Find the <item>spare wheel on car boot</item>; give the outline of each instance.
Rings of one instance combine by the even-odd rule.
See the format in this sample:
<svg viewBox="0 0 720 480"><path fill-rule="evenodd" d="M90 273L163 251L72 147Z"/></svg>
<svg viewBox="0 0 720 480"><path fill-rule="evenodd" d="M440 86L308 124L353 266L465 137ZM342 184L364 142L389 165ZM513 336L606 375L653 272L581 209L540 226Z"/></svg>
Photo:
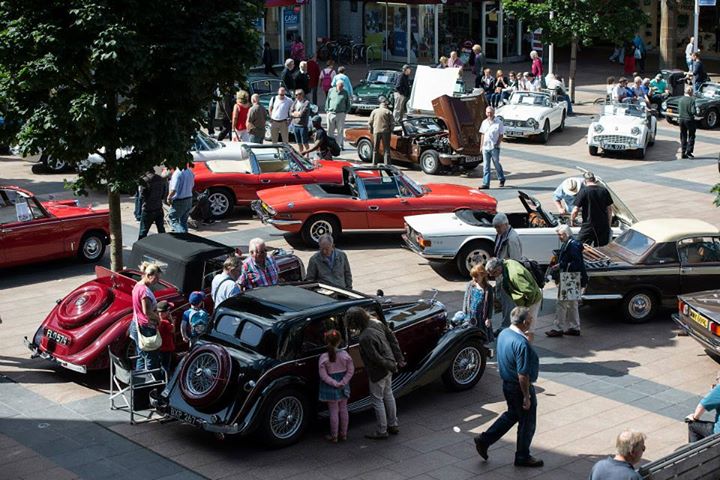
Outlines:
<svg viewBox="0 0 720 480"><path fill-rule="evenodd" d="M56 314L60 325L65 328L74 328L84 324L90 319L100 313L113 299L113 294L109 286L99 285L90 285L71 292L61 301L57 309Z"/></svg>
<svg viewBox="0 0 720 480"><path fill-rule="evenodd" d="M218 345L206 344L190 352L181 370L180 385L182 394L187 403L193 406L201 408L210 406L221 398L228 387L232 366L232 360L226 349Z"/></svg>

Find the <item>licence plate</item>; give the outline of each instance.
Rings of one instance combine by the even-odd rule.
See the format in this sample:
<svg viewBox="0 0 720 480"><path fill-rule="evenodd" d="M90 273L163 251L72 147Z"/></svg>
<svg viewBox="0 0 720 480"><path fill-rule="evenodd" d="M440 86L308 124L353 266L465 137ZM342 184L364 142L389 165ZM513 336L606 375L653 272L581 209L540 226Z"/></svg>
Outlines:
<svg viewBox="0 0 720 480"><path fill-rule="evenodd" d="M706 329L708 328L708 323L709 323L708 319L701 315L695 311L691 310L689 314L690 318L701 326Z"/></svg>
<svg viewBox="0 0 720 480"><path fill-rule="evenodd" d="M56 342L57 343L64 345L68 345L70 342L68 337L64 335L54 331L50 329L46 329L45 336L50 339Z"/></svg>
<svg viewBox="0 0 720 480"><path fill-rule="evenodd" d="M175 418L183 422L196 426L200 426L203 424L203 420L199 418L189 414L174 407L170 407L170 415Z"/></svg>
<svg viewBox="0 0 720 480"><path fill-rule="evenodd" d="M376 107L372 105L362 104L361 105L357 105L356 108L359 110L372 110Z"/></svg>
<svg viewBox="0 0 720 480"><path fill-rule="evenodd" d="M624 150L627 148L626 145L620 144L606 144L602 147L606 150Z"/></svg>
<svg viewBox="0 0 720 480"><path fill-rule="evenodd" d="M526 134L522 131L509 129L506 129L505 132L507 135L512 136L523 136Z"/></svg>

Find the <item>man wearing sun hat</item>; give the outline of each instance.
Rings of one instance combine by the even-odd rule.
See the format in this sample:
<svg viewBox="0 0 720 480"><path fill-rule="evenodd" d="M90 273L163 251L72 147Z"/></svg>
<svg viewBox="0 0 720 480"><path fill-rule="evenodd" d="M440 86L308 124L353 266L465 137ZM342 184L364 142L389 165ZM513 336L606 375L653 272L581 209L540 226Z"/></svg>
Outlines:
<svg viewBox="0 0 720 480"><path fill-rule="evenodd" d="M577 177L572 178L568 178L561 183L555 190L553 194L553 198L559 214L567 214L571 213L574 205L575 197L584 184L583 178Z"/></svg>

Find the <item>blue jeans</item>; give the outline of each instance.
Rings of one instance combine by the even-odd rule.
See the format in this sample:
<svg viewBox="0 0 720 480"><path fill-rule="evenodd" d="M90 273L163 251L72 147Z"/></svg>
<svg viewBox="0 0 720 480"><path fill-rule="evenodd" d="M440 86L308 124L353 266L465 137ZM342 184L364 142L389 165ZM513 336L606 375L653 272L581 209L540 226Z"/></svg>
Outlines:
<svg viewBox="0 0 720 480"><path fill-rule="evenodd" d="M263 144L264 142L264 135L250 135L250 142L252 143Z"/></svg>
<svg viewBox="0 0 720 480"><path fill-rule="evenodd" d="M293 125L291 127L295 139L295 143L299 145L309 145L309 134L307 126Z"/></svg>
<svg viewBox="0 0 720 480"><path fill-rule="evenodd" d="M568 94L564 94L561 98L566 101L568 108L567 110L567 114L572 114L573 112L573 110L571 98Z"/></svg>
<svg viewBox="0 0 720 480"><path fill-rule="evenodd" d="M181 199L174 199L171 204L168 214L168 216L171 225L174 232L183 233L187 233L188 229L187 223L190 211L192 207L192 197L189 197Z"/></svg>
<svg viewBox="0 0 720 480"><path fill-rule="evenodd" d="M522 406L523 402L523 395L518 383L503 381L503 393L507 403L508 409L492 424L488 430L479 435L479 441L488 446L492 445L499 440L518 422L515 461L527 460L530 456L530 447L536 428L536 417L537 401L534 386L530 386L529 390L531 403L529 410L524 410Z"/></svg>
<svg viewBox="0 0 720 480"><path fill-rule="evenodd" d="M483 186L490 186L491 170L491 160L497 172L498 180L503 183L505 180L504 172L500 163L500 148L497 147L489 151L483 150Z"/></svg>

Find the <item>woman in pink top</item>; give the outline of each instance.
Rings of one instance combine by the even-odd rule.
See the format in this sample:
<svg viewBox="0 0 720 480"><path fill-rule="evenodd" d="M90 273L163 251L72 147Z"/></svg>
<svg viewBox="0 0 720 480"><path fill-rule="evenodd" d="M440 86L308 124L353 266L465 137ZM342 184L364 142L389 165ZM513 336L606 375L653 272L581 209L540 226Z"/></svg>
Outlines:
<svg viewBox="0 0 720 480"><path fill-rule="evenodd" d="M138 358L136 364L136 370L159 368L159 357L157 351L141 351L137 337L138 330L144 336L155 336L160 320L157 310L157 301L150 287L158 282L162 272L159 266L153 263L144 262L139 268L142 273L142 277L133 288L132 293L133 321L130 327L130 335L135 341Z"/></svg>
<svg viewBox="0 0 720 480"><path fill-rule="evenodd" d="M342 341L342 336L338 331L333 329L325 333L324 337L327 347L327 352L321 355L319 361L319 373L320 379L319 400L327 403L330 417L330 427L331 433L325 438L333 443L337 443L338 439L342 441L346 440L349 418L347 407L347 402L350 395L349 383L354 373L354 366L351 356L344 350L336 350Z"/></svg>

